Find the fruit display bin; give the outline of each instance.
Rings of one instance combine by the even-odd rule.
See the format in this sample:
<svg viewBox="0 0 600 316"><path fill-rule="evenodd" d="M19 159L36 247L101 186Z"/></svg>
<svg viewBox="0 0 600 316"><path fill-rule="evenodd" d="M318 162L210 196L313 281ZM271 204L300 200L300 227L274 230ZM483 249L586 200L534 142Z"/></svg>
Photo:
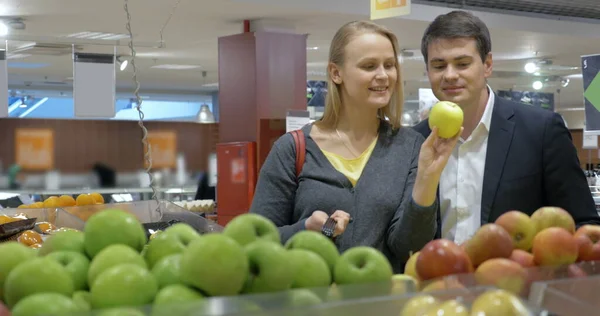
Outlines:
<svg viewBox="0 0 600 316"><path fill-rule="evenodd" d="M20 214L24 214L28 218L36 218L36 223L47 222L52 224L58 228L69 228L79 230L83 230L85 224L83 220L78 217L71 214L60 208L25 209L23 208L17 209L14 208L10 209L4 209L0 210L0 215L7 215L11 217L14 217Z"/></svg>
<svg viewBox="0 0 600 316"><path fill-rule="evenodd" d="M171 202L164 200L154 201L156 200L150 200L146 201L139 201L127 203L104 204L83 206L67 207L62 208L67 212L79 218L84 221L87 221L89 217L98 212L110 209L119 209L130 213L136 216L143 224L158 223L166 223L171 221L184 222L191 226L196 230L201 233L221 232L223 227L203 217L196 213L187 210Z"/></svg>
<svg viewBox="0 0 600 316"><path fill-rule="evenodd" d="M298 289L268 294L260 294L209 298L189 304L183 304L133 308L124 308L128 315L170 315L225 316L354 316L374 315L381 316L416 315L404 309L409 305L423 305L423 303L414 304L423 294L408 291L402 294L382 295L382 291L389 288L389 284L373 284L353 285L330 288ZM443 315L448 315L451 310L463 307L463 312L456 315L469 315L475 301L484 294L498 289L490 287L477 287L469 289L438 291L427 293L441 304L447 303L448 311ZM513 296L512 306L510 300L500 302L489 298L488 307L495 310L502 308L507 309L505 315L535 316L547 315L545 310L538 308L519 298ZM509 313L515 305L521 306L520 313ZM95 311L81 316L101 315L104 311Z"/></svg>
<svg viewBox="0 0 600 316"><path fill-rule="evenodd" d="M598 310L600 307L600 302L598 293L600 292L600 275L595 276L555 280L543 282L537 282L532 285L529 301L537 306L541 306L550 312L559 315L571 315L586 316L599 315Z"/></svg>
<svg viewBox="0 0 600 316"><path fill-rule="evenodd" d="M561 266L555 266L533 267L525 269L526 275L514 275L507 271L503 274L499 274L492 280L485 278L478 277L477 273L451 275L436 279L426 281L421 283L420 289L434 290L439 289L458 289L482 286L494 286L506 289L524 298L529 298L534 284L538 282L578 278L583 277L600 275L600 261L587 261Z"/></svg>

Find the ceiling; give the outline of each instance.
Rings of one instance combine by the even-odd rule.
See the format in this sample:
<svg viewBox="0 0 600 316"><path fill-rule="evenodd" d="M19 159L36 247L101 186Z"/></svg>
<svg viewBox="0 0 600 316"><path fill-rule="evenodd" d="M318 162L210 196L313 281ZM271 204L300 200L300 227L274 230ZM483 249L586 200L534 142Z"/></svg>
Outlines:
<svg viewBox="0 0 600 316"><path fill-rule="evenodd" d="M348 21L369 18L369 5L367 0L313 0L293 1L269 0L130 0L131 25L136 47L136 62L142 92L193 98L199 94L206 94L217 89L218 38L241 32L246 18L263 27L308 34L307 66L309 79L323 79L330 40L338 27ZM72 89L72 44L82 52L113 53L116 44L117 54L127 58L130 54L126 32L126 16L123 6L124 0L83 1L79 0L0 0L0 14L4 21L17 28L24 25L24 29L12 29L7 37L9 60L9 85L18 91L60 90L67 96ZM556 98L558 108L583 107L580 55L600 53L600 24L591 20L574 20L526 16L512 16L497 10L476 12L490 26L493 42L494 74L489 83L496 89L530 90L536 75L524 72L525 62L536 59L550 59L552 64L541 67L537 76L540 80L551 79L542 91L560 93ZM376 21L389 27L399 36L401 47L415 55L403 59L403 74L406 81L407 99L415 101L418 97L418 88L428 88L422 59L418 50L422 34L429 21L436 15L450 10L446 1L414 1L411 16ZM132 70L131 65L124 71L117 71L117 88L124 96L133 91ZM83 39L69 36L83 32L98 32L122 35L120 40ZM154 68L161 65L189 65L197 68L178 70ZM570 78L570 85L562 88L556 78ZM18 51L19 47L36 43L36 48ZM48 44L55 46L47 50Z"/></svg>

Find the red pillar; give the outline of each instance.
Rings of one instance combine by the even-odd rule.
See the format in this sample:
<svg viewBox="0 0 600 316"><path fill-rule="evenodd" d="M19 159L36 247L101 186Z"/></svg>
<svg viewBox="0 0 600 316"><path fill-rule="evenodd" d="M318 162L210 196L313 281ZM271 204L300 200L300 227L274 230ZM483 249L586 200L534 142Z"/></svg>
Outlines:
<svg viewBox="0 0 600 316"><path fill-rule="evenodd" d="M230 174L218 174L217 192L219 221L222 225L234 216L248 211L250 202L244 207L238 203L240 199L251 201L257 173L272 145L272 142L285 133L285 119L287 110L307 110L306 93L306 35L285 32L255 31L248 29L252 25L244 23L244 33L222 37L218 39L219 55L219 140L221 147L228 145L222 143L253 142L256 149L255 168L246 170L246 183L232 183ZM218 164L230 164L229 158L217 154ZM250 198L243 198L247 193ZM239 200L235 203L231 199Z"/></svg>

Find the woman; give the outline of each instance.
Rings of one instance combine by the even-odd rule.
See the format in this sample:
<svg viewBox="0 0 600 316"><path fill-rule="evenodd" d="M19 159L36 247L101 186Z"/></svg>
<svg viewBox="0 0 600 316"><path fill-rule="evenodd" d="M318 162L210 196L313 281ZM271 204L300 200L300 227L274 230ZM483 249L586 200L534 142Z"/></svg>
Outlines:
<svg viewBox="0 0 600 316"><path fill-rule="evenodd" d="M436 192L440 176L460 133L454 138L445 140L437 137L437 128L426 141L421 135L409 128L400 128L403 102L403 92L396 37L388 30L370 22L352 22L343 26L335 35L330 48L328 72L328 90L324 115L320 121L302 127L306 138L306 158L301 172L296 179L295 146L292 135L286 134L275 142L261 170L251 210L272 220L279 227L283 243L295 233L306 229L320 232L329 216L337 221L335 242L340 251L359 245L371 246L380 250L388 257L396 273L401 272L411 251L418 251L429 241L433 239L437 228L436 215L437 203Z"/></svg>

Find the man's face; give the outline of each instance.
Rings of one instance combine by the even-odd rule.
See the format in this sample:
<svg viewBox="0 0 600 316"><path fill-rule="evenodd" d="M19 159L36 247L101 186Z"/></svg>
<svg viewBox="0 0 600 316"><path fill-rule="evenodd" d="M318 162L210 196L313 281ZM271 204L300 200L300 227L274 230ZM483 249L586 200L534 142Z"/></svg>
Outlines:
<svg viewBox="0 0 600 316"><path fill-rule="evenodd" d="M475 40L471 38L456 38L454 39L439 39L435 40L429 45L428 50L427 73L434 94L440 101L450 101L456 103L464 109L473 106L478 106L479 101L486 88L486 79L492 74L492 58L491 53L487 55L485 62L482 61L477 48Z"/></svg>

